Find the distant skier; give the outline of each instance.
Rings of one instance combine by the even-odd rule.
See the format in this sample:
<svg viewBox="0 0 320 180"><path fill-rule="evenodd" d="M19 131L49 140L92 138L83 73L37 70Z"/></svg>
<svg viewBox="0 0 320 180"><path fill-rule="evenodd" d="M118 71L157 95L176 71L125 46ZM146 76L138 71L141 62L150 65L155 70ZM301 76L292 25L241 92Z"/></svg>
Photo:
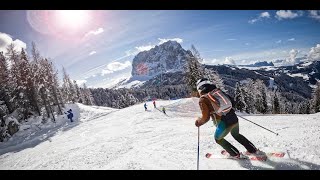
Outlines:
<svg viewBox="0 0 320 180"><path fill-rule="evenodd" d="M165 107L162 107L162 110L164 114L166 114Z"/></svg>
<svg viewBox="0 0 320 180"><path fill-rule="evenodd" d="M239 133L239 125L237 116L231 106L227 112L226 110L226 114L222 113L219 116L215 110L217 105L218 104L214 104L212 100L212 96L220 93L220 98L226 101L227 97L223 97L223 92L219 91L215 94L212 95L210 92L217 89L215 85L206 78L203 78L198 80L196 84L198 92L200 96L199 103L200 108L202 112L202 117L197 119L194 124L198 127L204 124L209 121L210 117L212 118L215 126L216 126L216 130L214 135L215 141L227 151L230 156L237 158L241 158L242 155L237 148L223 138L230 132L234 139L244 146L247 150L246 154L262 154L262 152L257 149L249 140ZM232 102L231 98L229 98Z"/></svg>
<svg viewBox="0 0 320 180"><path fill-rule="evenodd" d="M147 110L147 104L145 102L144 106L146 112Z"/></svg>
<svg viewBox="0 0 320 180"><path fill-rule="evenodd" d="M154 99L153 104L155 109L156 107L156 103Z"/></svg>
<svg viewBox="0 0 320 180"><path fill-rule="evenodd" d="M70 119L71 122L73 122L73 118L72 120L73 116L72 109L70 109L66 112L68 112L67 116L69 120ZM65 114L66 114L66 113L65 112Z"/></svg>

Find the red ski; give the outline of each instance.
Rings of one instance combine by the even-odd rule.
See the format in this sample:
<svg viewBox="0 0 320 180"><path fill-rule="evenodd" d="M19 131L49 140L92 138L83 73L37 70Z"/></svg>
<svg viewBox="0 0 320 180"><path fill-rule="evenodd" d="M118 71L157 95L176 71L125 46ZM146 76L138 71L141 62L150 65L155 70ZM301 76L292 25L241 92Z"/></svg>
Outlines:
<svg viewBox="0 0 320 180"><path fill-rule="evenodd" d="M267 156L247 156L242 154L240 157L233 157L229 155L226 151L222 151L220 156L216 156L210 153L207 153L206 156L207 158L212 159L225 159L242 160L250 160L261 161L265 161L267 160Z"/></svg>
<svg viewBox="0 0 320 180"><path fill-rule="evenodd" d="M224 150L222 152L221 150L221 155L216 155L209 153L206 154L206 157L212 159L226 159L243 160L250 160L261 161L265 161L269 158L267 157L277 157L281 158L285 156L285 153L283 152L271 152L267 153L261 152L261 154L253 154L245 152L242 153L240 157L233 157L228 154L229 153Z"/></svg>

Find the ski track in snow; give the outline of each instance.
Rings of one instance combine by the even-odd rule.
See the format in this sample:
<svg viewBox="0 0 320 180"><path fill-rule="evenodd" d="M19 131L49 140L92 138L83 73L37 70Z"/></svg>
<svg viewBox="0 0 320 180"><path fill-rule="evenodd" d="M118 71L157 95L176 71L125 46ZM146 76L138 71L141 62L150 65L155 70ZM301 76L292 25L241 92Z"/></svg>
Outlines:
<svg viewBox="0 0 320 180"><path fill-rule="evenodd" d="M32 132L27 130L18 133L12 137L10 141L0 144L0 169L125 169L152 169L195 170L197 166L197 128L194 124L195 119L200 115L200 111L197 98L190 98L167 101L157 101L158 110L153 108L152 102L148 102L148 111L144 110L143 103L119 110L105 107L87 106L80 104L74 105L72 109L78 109L75 114L76 120L73 124L66 121L59 126ZM204 157L207 152L219 154L222 149L215 143L213 135L215 128L211 120L200 128L200 169L206 170L245 169L255 170L274 169L291 169L320 169L320 126L319 122L320 113L308 115L250 115L240 114L250 120L274 131L280 134L277 136L239 117L240 127L240 132L256 145L259 149L266 152L283 151L287 153L284 158L270 158L265 162L243 160L239 161L226 159L208 159ZM245 151L244 147L234 140L229 133L225 138L241 151ZM167 117L159 110L162 106L166 107Z"/></svg>

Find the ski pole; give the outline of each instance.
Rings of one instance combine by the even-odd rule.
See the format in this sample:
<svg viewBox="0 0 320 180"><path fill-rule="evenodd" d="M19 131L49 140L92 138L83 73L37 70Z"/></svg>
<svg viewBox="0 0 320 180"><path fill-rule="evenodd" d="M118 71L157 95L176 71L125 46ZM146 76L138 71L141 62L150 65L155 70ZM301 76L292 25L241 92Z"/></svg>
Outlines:
<svg viewBox="0 0 320 180"><path fill-rule="evenodd" d="M200 132L200 127L198 127L198 147L197 160L197 170L199 170L199 146Z"/></svg>
<svg viewBox="0 0 320 180"><path fill-rule="evenodd" d="M236 116L238 116L245 120L246 120L260 127L262 127L262 128L267 130L277 135L279 135L279 134L272 131L264 127L249 120L239 115Z"/></svg>

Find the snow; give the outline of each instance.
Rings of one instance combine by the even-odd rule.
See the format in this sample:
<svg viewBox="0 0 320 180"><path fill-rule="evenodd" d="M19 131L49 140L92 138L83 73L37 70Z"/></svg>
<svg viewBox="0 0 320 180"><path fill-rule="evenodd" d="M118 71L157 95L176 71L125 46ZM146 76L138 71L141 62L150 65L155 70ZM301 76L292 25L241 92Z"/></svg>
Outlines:
<svg viewBox="0 0 320 180"><path fill-rule="evenodd" d="M302 64L301 65L301 66L305 66L305 67L310 65L314 62L310 61L312 62L306 62Z"/></svg>
<svg viewBox="0 0 320 180"><path fill-rule="evenodd" d="M146 81L141 81L135 80L133 81L132 81L128 83L124 83L124 84L119 86L118 88L117 86L117 90L119 88L129 88L141 85Z"/></svg>
<svg viewBox="0 0 320 180"><path fill-rule="evenodd" d="M269 84L268 88L277 88L277 86L274 81L274 78L269 77Z"/></svg>
<svg viewBox="0 0 320 180"><path fill-rule="evenodd" d="M267 71L277 70L278 68L274 66L266 66L256 67L242 66L236 66L240 69L244 69L253 70L261 70L259 69Z"/></svg>
<svg viewBox="0 0 320 180"><path fill-rule="evenodd" d="M148 111L144 110L143 103L122 109L116 109L78 104L74 105L68 105L67 109L71 107L75 113L75 122L71 123L64 118L59 118L55 124L49 123L47 127L38 123L41 131L30 123L29 129L22 130L15 134L8 142L0 143L0 169L126 169L148 169L193 170L197 169L197 128L194 124L195 119L200 115L197 98L187 98L175 100L160 100L156 101L158 109L165 105L167 112L167 116L160 111L153 108L152 102L147 102ZM284 158L270 158L266 162L250 161L240 161L224 159L205 159L206 152L217 154L223 149L214 142L214 128L211 120L200 127L200 170L230 169L243 170L250 169L311 169L320 170L320 164L320 113L308 115L249 115L243 114L243 117L280 134L277 136L249 122L239 118L240 126L240 132L256 145L259 149L266 152L277 151L283 151L287 153ZM240 150L245 151L244 147L234 140L230 134L225 137Z"/></svg>
<svg viewBox="0 0 320 180"><path fill-rule="evenodd" d="M305 74L298 73L294 74L287 73L287 75L291 76L292 77L301 77L305 80L309 80L309 76Z"/></svg>

